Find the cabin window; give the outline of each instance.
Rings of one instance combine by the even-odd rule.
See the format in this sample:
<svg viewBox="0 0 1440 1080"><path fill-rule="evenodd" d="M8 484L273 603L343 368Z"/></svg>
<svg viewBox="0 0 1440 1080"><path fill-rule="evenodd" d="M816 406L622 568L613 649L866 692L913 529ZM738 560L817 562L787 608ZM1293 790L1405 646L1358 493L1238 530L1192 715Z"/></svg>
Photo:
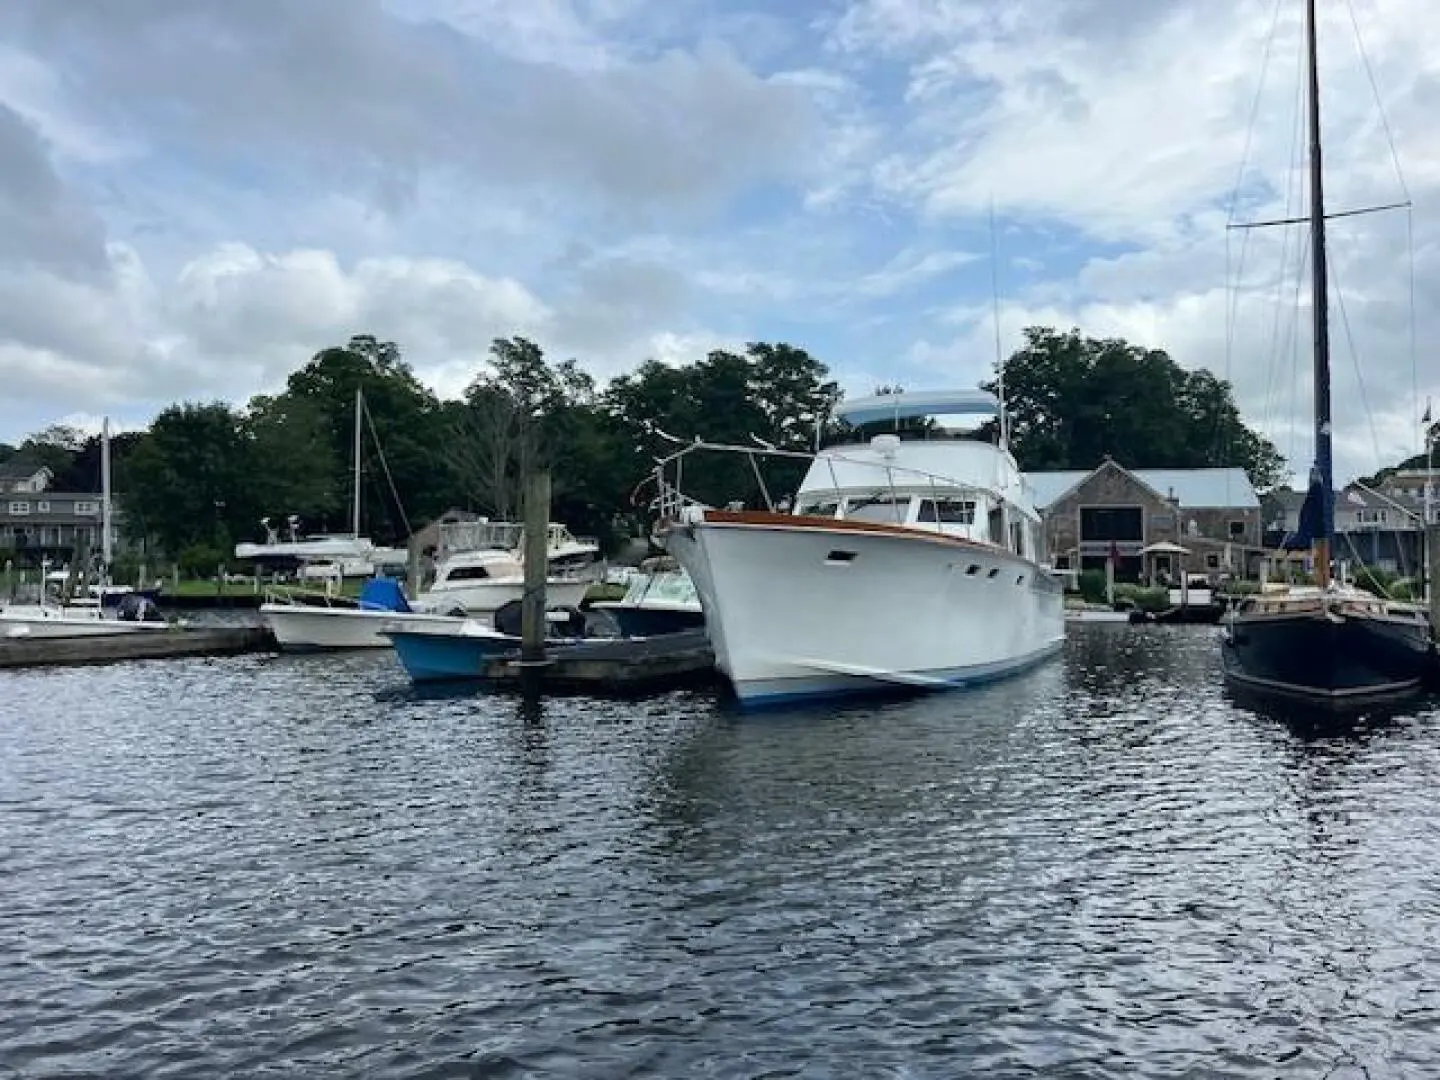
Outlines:
<svg viewBox="0 0 1440 1080"><path fill-rule="evenodd" d="M1010 527L1010 542L1011 550L1020 555L1025 555L1024 542L1024 523L1021 521L1012 521Z"/></svg>
<svg viewBox="0 0 1440 1080"><path fill-rule="evenodd" d="M919 522L972 525L975 519L975 502L971 500L951 499L937 499L925 498L920 501L918 516Z"/></svg>
<svg viewBox="0 0 1440 1080"><path fill-rule="evenodd" d="M885 497L848 499L845 514L847 519L879 523L904 523L908 512L910 498Z"/></svg>
<svg viewBox="0 0 1440 1080"><path fill-rule="evenodd" d="M446 576L446 581L473 580L485 579L489 577L488 570L483 566L462 566L452 569Z"/></svg>
<svg viewBox="0 0 1440 1080"><path fill-rule="evenodd" d="M840 505L837 500L825 500L813 502L805 502L798 505L797 513L808 516L835 517Z"/></svg>
<svg viewBox="0 0 1440 1080"><path fill-rule="evenodd" d="M988 518L988 535L991 542L999 547L1005 540L1003 522L1003 508L997 506L989 511Z"/></svg>
<svg viewBox="0 0 1440 1080"><path fill-rule="evenodd" d="M856 553L852 551L840 550L831 550L827 556L826 563L833 565L847 565L854 561L856 557Z"/></svg>

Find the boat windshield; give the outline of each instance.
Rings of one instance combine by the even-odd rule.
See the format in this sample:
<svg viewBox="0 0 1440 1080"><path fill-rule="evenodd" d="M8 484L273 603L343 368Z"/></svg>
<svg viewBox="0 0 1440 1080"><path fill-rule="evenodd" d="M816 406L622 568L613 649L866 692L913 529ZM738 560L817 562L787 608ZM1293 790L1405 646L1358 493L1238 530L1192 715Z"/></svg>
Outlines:
<svg viewBox="0 0 1440 1080"><path fill-rule="evenodd" d="M907 497L880 496L853 498L846 502L845 519L871 522L899 524L905 522L911 499Z"/></svg>

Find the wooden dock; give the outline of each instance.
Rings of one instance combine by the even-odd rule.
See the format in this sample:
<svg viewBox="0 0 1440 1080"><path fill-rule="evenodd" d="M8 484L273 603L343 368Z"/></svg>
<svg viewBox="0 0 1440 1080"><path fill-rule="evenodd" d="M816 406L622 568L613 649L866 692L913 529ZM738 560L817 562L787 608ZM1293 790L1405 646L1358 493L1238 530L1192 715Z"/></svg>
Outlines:
<svg viewBox="0 0 1440 1080"><path fill-rule="evenodd" d="M703 629L640 639L629 638L597 639L549 651L545 659L535 662L522 661L518 652L500 655L484 664L479 678L491 684L544 691L622 695L709 684L717 679L713 651Z"/></svg>
<svg viewBox="0 0 1440 1080"><path fill-rule="evenodd" d="M178 628L162 632L66 638L0 639L0 669L101 664L122 661L232 655L272 650L277 646L269 629L258 627Z"/></svg>

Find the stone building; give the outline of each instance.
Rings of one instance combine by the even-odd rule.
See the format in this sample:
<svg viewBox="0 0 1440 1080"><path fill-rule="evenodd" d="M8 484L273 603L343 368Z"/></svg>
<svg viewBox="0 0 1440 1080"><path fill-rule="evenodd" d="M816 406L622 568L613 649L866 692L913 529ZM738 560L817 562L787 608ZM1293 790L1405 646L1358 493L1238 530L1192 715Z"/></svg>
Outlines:
<svg viewBox="0 0 1440 1080"><path fill-rule="evenodd" d="M1238 468L1176 469L1128 469L1109 458L1094 469L1026 473L1025 478L1044 521L1047 549L1059 569L1103 569L1112 550L1117 553L1116 580L1138 581L1172 577L1181 570L1213 576L1256 576L1263 554L1261 504L1245 472ZM1161 542L1181 546L1188 554L1152 553L1143 550Z"/></svg>

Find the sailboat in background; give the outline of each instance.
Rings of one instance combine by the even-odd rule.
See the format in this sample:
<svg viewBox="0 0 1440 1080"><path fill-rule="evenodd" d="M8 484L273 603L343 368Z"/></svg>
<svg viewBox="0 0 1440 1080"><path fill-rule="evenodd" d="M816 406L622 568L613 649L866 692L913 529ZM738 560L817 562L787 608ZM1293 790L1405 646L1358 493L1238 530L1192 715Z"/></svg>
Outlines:
<svg viewBox="0 0 1440 1080"><path fill-rule="evenodd" d="M268 517L262 524L268 533L264 543L242 542L235 545L235 558L276 565L301 567L303 576L369 576L378 567L403 567L407 560L406 552L397 549L380 547L361 534L362 466L361 446L365 407L362 389L357 388L355 394L352 460L353 485L351 515L351 530L349 534L314 534L301 537L295 534L298 519L291 517L291 539L282 540L277 529L271 528ZM305 567L333 569L339 574L304 574Z"/></svg>
<svg viewBox="0 0 1440 1080"><path fill-rule="evenodd" d="M1242 601L1226 617L1221 647L1223 671L1232 689L1321 708L1338 709L1398 701L1420 692L1431 662L1431 632L1424 615L1411 605L1394 603L1332 579L1331 544L1334 533L1334 494L1326 238L1315 0L1306 0L1310 194L1309 223L1313 269L1314 463L1297 530L1284 546L1293 550L1311 549L1317 585L1305 587L1274 586Z"/></svg>
<svg viewBox="0 0 1440 1080"><path fill-rule="evenodd" d="M89 597L60 603L42 593L39 603L0 605L0 638L66 638L104 636L164 631L170 628L148 594L137 594L130 586L113 586L111 575L114 542L113 505L111 476L110 423L107 416L102 422L101 443L101 558L98 581L89 587ZM114 610L105 610L103 601L115 594L122 594ZM51 575L42 576L42 591ZM74 575L66 572L63 577L69 580Z"/></svg>

